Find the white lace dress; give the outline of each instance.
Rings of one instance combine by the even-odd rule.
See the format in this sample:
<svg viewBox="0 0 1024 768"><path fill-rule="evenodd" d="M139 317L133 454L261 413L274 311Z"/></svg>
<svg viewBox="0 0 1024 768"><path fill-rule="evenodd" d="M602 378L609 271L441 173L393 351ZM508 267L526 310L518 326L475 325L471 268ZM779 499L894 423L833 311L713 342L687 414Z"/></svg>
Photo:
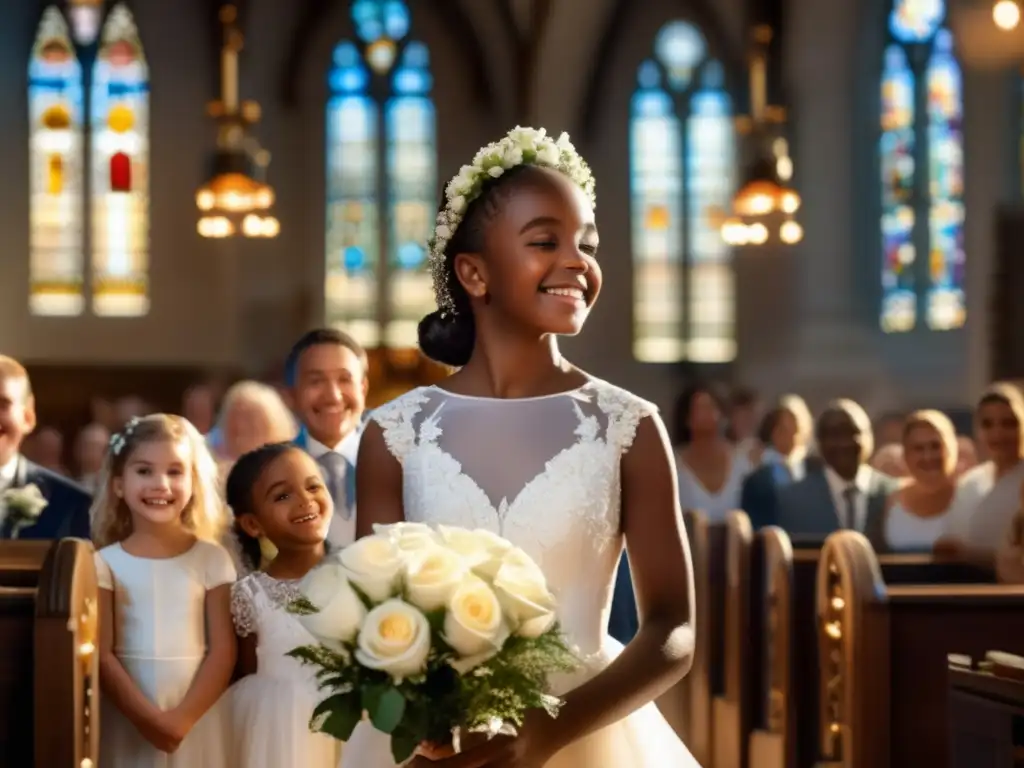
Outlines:
<svg viewBox="0 0 1024 768"><path fill-rule="evenodd" d="M507 400L459 396L436 387L418 388L375 411L371 417L381 425L388 448L403 467L404 515L408 521L487 529L502 535L529 553L541 565L559 602L559 620L571 643L576 644L589 663L560 693L577 686L606 667L623 648L606 631L618 562L624 541L620 529L620 458L633 442L639 420L654 413L655 406L605 382L595 380L574 391L545 397ZM624 719L567 747L546 764L545 768L695 768L697 764L652 702ZM387 738L363 722L344 749L344 768L386 768L392 765Z"/></svg>
<svg viewBox="0 0 1024 768"><path fill-rule="evenodd" d="M257 639L257 671L237 682L230 690L233 718L235 768L336 768L342 745L331 737L309 731L309 723L313 710L323 697L318 690L314 670L285 655L298 646L314 644L315 640L286 607L298 594L296 582L276 580L263 572L247 575L232 587L232 614L237 634L243 637L256 633Z"/></svg>

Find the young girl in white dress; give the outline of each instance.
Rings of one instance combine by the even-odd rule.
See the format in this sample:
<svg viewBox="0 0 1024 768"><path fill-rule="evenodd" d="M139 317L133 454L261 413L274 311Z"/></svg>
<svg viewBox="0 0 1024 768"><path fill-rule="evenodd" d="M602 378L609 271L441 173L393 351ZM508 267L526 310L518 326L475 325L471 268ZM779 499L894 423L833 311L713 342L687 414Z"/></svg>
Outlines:
<svg viewBox="0 0 1024 768"><path fill-rule="evenodd" d="M415 766L520 766L528 768L696 768L697 763L660 714L653 701L686 674L692 659L692 570L678 500L675 465L665 429L652 404L576 368L561 356L556 336L578 334L597 298L602 284L591 172L564 135L556 142L536 130L517 128L498 144L486 148L449 184L429 257L439 309L420 322L420 345L428 357L460 369L440 385L418 388L374 411L363 435L357 467L357 534L367 535L375 524L406 520L493 530L526 551L541 565L558 599L560 625L586 661L580 672L555 690L566 699L558 719L531 712L517 736L463 744L464 754L453 757L440 747L422 747ZM642 624L625 650L605 632L615 577L624 540L629 554ZM355 768L391 766L387 739L364 721L346 746L343 764Z"/></svg>
<svg viewBox="0 0 1024 768"><path fill-rule="evenodd" d="M326 538L334 509L316 461L292 443L269 444L239 458L227 478L227 501L235 516L235 528L247 566L255 570L232 587L232 614L239 641L238 671L243 677L231 689L236 768L336 768L341 745L332 738L310 730L309 724L314 708L324 696L319 692L314 670L287 656L288 651L317 642L286 607L298 595L298 581L324 558ZM264 571L258 571L263 537L274 545L278 553Z"/></svg>
<svg viewBox="0 0 1024 768"><path fill-rule="evenodd" d="M231 764L226 714L217 702L229 683L237 652L230 616L230 586L237 576L230 556L218 543L226 528L227 516L217 492L217 467L197 430L180 416L157 414L133 420L112 438L92 513L100 603L100 670L103 699L100 765L106 768L221 768Z"/></svg>

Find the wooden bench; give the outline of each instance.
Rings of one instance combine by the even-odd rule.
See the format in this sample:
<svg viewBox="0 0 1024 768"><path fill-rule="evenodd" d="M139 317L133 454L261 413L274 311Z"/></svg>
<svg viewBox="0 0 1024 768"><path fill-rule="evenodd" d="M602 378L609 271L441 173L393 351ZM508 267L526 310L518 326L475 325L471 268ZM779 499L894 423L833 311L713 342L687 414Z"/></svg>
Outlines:
<svg viewBox="0 0 1024 768"><path fill-rule="evenodd" d="M726 659L726 667L746 665L749 684L736 687L737 696L747 696L752 686L751 703L737 703L749 711L750 730L734 732L727 738L748 744L748 761L741 768L809 768L817 763L820 747L820 681L817 594L819 563L823 543L821 539L796 537L795 541L777 527L770 526L759 531L752 548L752 560L748 634L754 647L745 660ZM888 584L952 584L991 583L993 575L970 565L935 562L930 555L885 554L876 558ZM732 601L742 599L741 592L726 597L733 611ZM715 768L729 768L716 763Z"/></svg>
<svg viewBox="0 0 1024 768"><path fill-rule="evenodd" d="M950 652L978 656L995 647L1019 655L1024 649L1024 587L989 584L893 584L865 537L851 530L830 535L822 551L817 576L817 628L820 664L819 685L819 765L835 768L900 768L912 766L950 768L947 660Z"/></svg>
<svg viewBox="0 0 1024 768"><path fill-rule="evenodd" d="M99 684L97 642L97 587L92 545L82 540L67 539L57 542L0 541L0 765L22 768L93 768L98 765Z"/></svg>
<svg viewBox="0 0 1024 768"><path fill-rule="evenodd" d="M682 514L690 543L694 571L696 603L694 613L696 629L696 645L691 672L666 695L682 713L678 718L670 716L670 720L682 720L680 734L691 752L701 765L710 768L714 765L713 698L722 691L724 680L722 665L723 658L725 582L725 553L726 529L724 524L710 523L706 515L698 511L688 510Z"/></svg>

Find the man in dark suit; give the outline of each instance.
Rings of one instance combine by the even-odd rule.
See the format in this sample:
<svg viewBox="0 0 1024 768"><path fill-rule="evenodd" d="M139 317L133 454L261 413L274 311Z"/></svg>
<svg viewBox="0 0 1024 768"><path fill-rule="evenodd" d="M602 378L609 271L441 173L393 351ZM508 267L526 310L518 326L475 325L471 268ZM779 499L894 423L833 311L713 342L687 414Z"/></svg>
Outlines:
<svg viewBox="0 0 1024 768"><path fill-rule="evenodd" d="M831 403L818 419L816 427L817 445L823 465L820 470L808 472L804 479L780 489L777 523L792 535L826 535L840 529L853 529L865 534L877 551L887 549L884 537L884 521L887 498L898 486L898 481L871 468L866 462L873 452L873 438L870 421L861 407L853 401L842 399Z"/></svg>
<svg viewBox="0 0 1024 768"><path fill-rule="evenodd" d="M74 482L27 460L20 452L22 442L36 426L35 404L28 375L24 367L12 358L0 355L0 538L41 539L55 539L65 537L90 538L89 511L91 499L88 493Z"/></svg>

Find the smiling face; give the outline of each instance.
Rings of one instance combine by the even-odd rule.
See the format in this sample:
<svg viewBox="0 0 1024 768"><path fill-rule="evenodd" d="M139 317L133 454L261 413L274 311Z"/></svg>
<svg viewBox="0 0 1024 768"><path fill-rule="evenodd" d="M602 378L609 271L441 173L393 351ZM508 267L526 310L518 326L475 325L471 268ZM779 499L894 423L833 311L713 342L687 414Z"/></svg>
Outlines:
<svg viewBox="0 0 1024 768"><path fill-rule="evenodd" d="M987 456L999 465L1008 466L1016 462L1021 456L1021 425L1015 412L1008 402L996 398L992 398L980 404L975 416L978 440L984 448Z"/></svg>
<svg viewBox="0 0 1024 768"><path fill-rule="evenodd" d="M142 442L135 447L125 461L124 468L120 476L113 478L114 493L124 501L130 511L134 530L179 525L182 515L192 498L193 492L192 456L187 440L156 439Z"/></svg>
<svg viewBox="0 0 1024 768"><path fill-rule="evenodd" d="M354 351L340 344L325 343L312 345L302 352L297 361L295 384L292 391L295 408L312 437L332 450L346 437L358 428L365 406L365 400L368 388L368 379L360 358Z"/></svg>
<svg viewBox="0 0 1024 768"><path fill-rule="evenodd" d="M252 513L239 516L239 523L245 532L255 538L266 537L281 551L320 545L326 538L333 512L332 500L324 484L320 470L315 461L301 449L287 450L271 461L259 475L251 491Z"/></svg>
<svg viewBox="0 0 1024 768"><path fill-rule="evenodd" d="M819 419L817 430L818 447L823 461L844 479L853 481L860 466L866 457L868 442L870 438L863 425L859 424L848 412L838 409L825 412Z"/></svg>
<svg viewBox="0 0 1024 768"><path fill-rule="evenodd" d="M0 466L6 465L19 452L23 439L35 429L36 421L33 399L29 393L28 382L23 376L0 374Z"/></svg>
<svg viewBox="0 0 1024 768"><path fill-rule="evenodd" d="M455 260L456 275L470 296L483 301L485 313L501 316L529 335L574 335L580 332L600 292L601 272L596 259L598 238L593 209L585 193L559 172L531 167L522 171L505 197L499 196L499 210L488 224L484 238L484 254L458 254Z"/></svg>
<svg viewBox="0 0 1024 768"><path fill-rule="evenodd" d="M911 476L917 481L932 484L945 480L950 474L950 453L939 431L931 424L920 422L906 429L902 443L906 465Z"/></svg>

